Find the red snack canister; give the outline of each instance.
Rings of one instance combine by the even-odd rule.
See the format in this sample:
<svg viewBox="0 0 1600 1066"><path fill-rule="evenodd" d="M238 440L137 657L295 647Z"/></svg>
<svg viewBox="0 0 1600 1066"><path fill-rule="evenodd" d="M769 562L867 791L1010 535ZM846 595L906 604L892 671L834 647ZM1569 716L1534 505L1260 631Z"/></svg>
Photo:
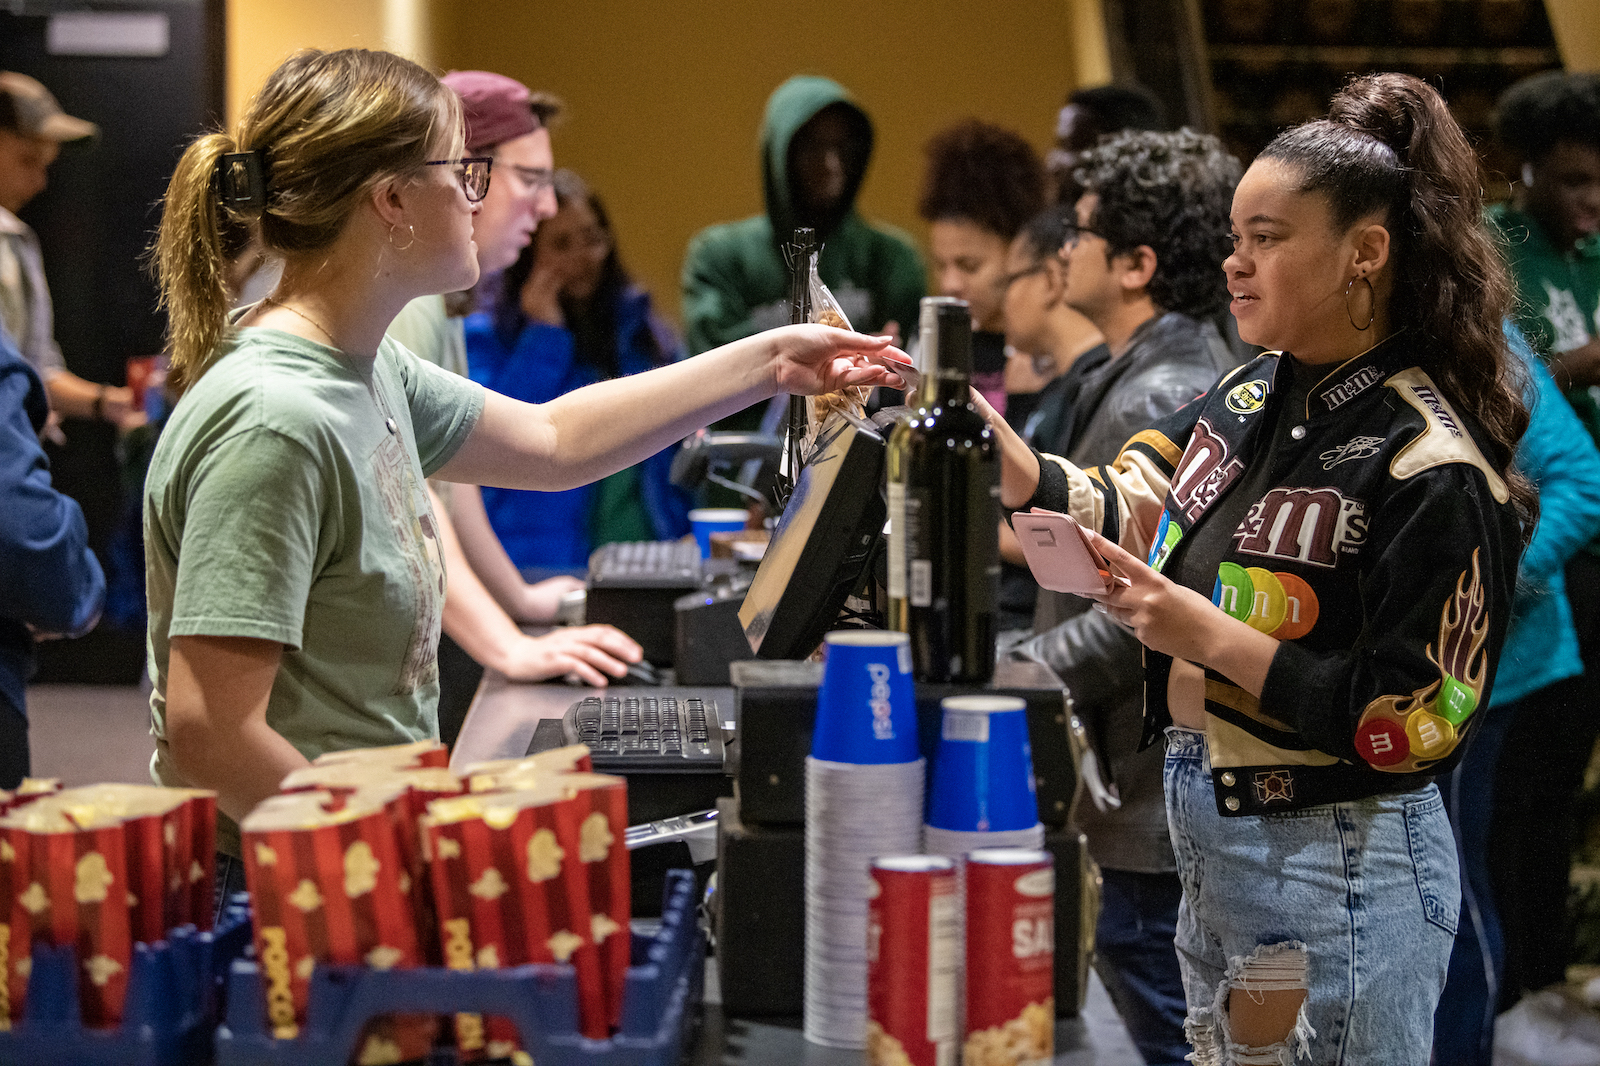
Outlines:
<svg viewBox="0 0 1600 1066"><path fill-rule="evenodd" d="M1053 1058L1054 1001L1054 863L1049 852L1020 848L988 848L968 853L965 866L966 918L966 1034L963 1049L963 1066L1046 1066Z"/></svg>
<svg viewBox="0 0 1600 1066"><path fill-rule="evenodd" d="M867 1062L871 1066L954 1066L958 1033L957 977L961 961L958 882L955 861L943 857L918 855L882 858L872 862L867 936L868 990Z"/></svg>
<svg viewBox="0 0 1600 1066"><path fill-rule="evenodd" d="M193 820L197 798L215 799L212 793L129 784L102 784L69 789L40 800L38 805L60 810L77 824L89 824L99 817L114 816L122 822L125 844L131 927L135 942L154 943L165 938L169 929L194 921L194 878L205 876L195 861Z"/></svg>

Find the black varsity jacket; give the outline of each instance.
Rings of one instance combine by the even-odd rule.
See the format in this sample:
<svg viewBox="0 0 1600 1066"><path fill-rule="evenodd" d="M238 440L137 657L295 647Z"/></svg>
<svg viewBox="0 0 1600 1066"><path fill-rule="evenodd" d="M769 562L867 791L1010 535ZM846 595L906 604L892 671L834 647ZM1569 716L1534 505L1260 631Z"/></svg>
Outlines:
<svg viewBox="0 0 1600 1066"><path fill-rule="evenodd" d="M1258 814L1417 789L1454 765L1475 711L1486 706L1508 620L1522 538L1505 482L1484 455L1482 429L1456 409L1413 361L1403 333L1331 371L1311 389L1304 410L1287 410L1274 388L1279 353L1265 354L1226 376L1206 394L1130 440L1112 464L1083 471L1054 456L1042 456L1040 485L1030 504L1065 511L1160 569L1265 448L1281 420L1291 420L1270 484L1229 539L1210 597L1225 611L1281 640L1259 699L1212 670L1205 680L1206 731L1219 814ZM1171 658L1145 650L1145 747L1171 722L1166 695Z"/></svg>

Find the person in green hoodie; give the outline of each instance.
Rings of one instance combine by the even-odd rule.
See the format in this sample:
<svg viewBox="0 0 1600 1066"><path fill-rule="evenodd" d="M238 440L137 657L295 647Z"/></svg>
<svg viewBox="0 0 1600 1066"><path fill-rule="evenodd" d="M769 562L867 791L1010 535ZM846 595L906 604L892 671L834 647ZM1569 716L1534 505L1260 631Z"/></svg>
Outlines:
<svg viewBox="0 0 1600 1066"><path fill-rule="evenodd" d="M840 84L821 76L796 76L781 84L768 99L761 134L761 157L766 213L711 226L691 238L683 270L683 312L689 354L694 355L788 321L789 269L781 250L798 226L815 229L820 246L819 272L856 330L895 333L914 327L926 280L923 261L907 235L887 225L866 221L854 207L871 156L874 133L869 117ZM753 428L760 422L761 408L752 408L722 421L724 428Z"/></svg>

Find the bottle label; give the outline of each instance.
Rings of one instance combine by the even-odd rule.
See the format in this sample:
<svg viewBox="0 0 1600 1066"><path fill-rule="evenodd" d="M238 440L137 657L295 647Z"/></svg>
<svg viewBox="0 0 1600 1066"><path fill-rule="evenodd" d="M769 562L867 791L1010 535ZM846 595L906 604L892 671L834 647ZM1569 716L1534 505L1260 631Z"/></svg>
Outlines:
<svg viewBox="0 0 1600 1066"><path fill-rule="evenodd" d="M927 489L916 489L905 493L904 506L905 550L907 557L908 586L906 592L910 606L922 608L933 606L935 577L933 560L938 551L934 539L937 531L931 528L931 521L937 514Z"/></svg>
<svg viewBox="0 0 1600 1066"><path fill-rule="evenodd" d="M887 595L892 600L904 599L906 595L906 532L905 503L906 493L904 484L890 481L887 486L888 541L887 580Z"/></svg>
<svg viewBox="0 0 1600 1066"><path fill-rule="evenodd" d="M909 601L912 607L930 607L933 601L933 570L931 562L925 559L914 559L909 564Z"/></svg>

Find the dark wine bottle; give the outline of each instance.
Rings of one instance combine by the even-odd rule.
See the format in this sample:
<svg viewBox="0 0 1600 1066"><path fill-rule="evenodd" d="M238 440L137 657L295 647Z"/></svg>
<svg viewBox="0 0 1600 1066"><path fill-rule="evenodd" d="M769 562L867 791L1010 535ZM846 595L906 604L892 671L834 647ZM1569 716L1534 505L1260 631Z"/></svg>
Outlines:
<svg viewBox="0 0 1600 1066"><path fill-rule="evenodd" d="M947 297L928 297L921 302L919 340L922 381L914 413L894 427L887 451L889 527L888 573L889 625L910 635L914 677L919 681L985 683L992 678L995 659L995 611L998 589L999 456L988 425L970 401L971 325L967 302Z"/></svg>

